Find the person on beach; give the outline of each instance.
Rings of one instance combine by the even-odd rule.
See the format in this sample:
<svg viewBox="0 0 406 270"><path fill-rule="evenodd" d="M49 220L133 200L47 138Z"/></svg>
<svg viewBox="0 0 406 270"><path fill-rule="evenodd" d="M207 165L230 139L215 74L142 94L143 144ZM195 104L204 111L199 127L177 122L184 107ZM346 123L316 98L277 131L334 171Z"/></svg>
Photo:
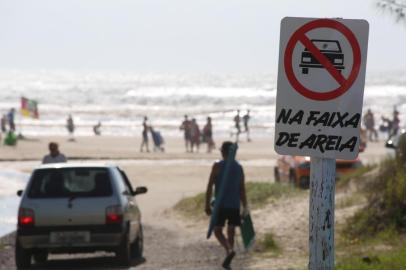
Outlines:
<svg viewBox="0 0 406 270"><path fill-rule="evenodd" d="M391 136L392 128L392 121L390 119L383 116L381 118L383 124L380 125L380 131L383 132L387 132L388 138L392 137Z"/></svg>
<svg viewBox="0 0 406 270"><path fill-rule="evenodd" d="M245 130L244 131L247 135L247 142L250 142L251 141L250 136L250 132L248 122L249 124L250 116L250 110L247 110L246 114L243 117L243 121Z"/></svg>
<svg viewBox="0 0 406 270"><path fill-rule="evenodd" d="M226 160L227 160L230 148L234 144L229 141L224 141L221 147L222 160L214 163L210 175L206 192L205 211L208 216L212 215L211 203L213 188L215 189L215 200L218 196L219 188L222 180L227 182L226 190L224 190L224 196L220 204L216 223L214 229L215 237L227 253L222 265L225 269L229 269L232 260L236 254L234 250L235 228L241 225L240 207L242 202L244 216L248 213L248 207L246 195L245 180L243 168L236 160L231 161L228 175L224 178ZM223 230L223 229L227 220L227 237L224 235Z"/></svg>
<svg viewBox="0 0 406 270"><path fill-rule="evenodd" d="M75 127L74 122L72 116L73 115L69 115L67 119L67 124L66 126L69 133L70 137L69 141L74 141L74 135Z"/></svg>
<svg viewBox="0 0 406 270"><path fill-rule="evenodd" d="M9 130L13 132L16 130L15 123L15 109L13 108L11 108L7 115L7 119L9 127Z"/></svg>
<svg viewBox="0 0 406 270"><path fill-rule="evenodd" d="M182 123L179 129L184 131L184 136L186 152L187 152L191 151L189 150L191 145L191 122L188 118L188 115L186 115L184 116L184 120Z"/></svg>
<svg viewBox="0 0 406 270"><path fill-rule="evenodd" d="M237 115L235 115L234 120L233 118L235 128L236 130L236 134L235 132L236 138L236 142L240 141L239 140L239 136L241 132L240 121L241 123L240 110L237 110Z"/></svg>
<svg viewBox="0 0 406 270"><path fill-rule="evenodd" d="M199 152L200 140L201 132L200 134L200 129L197 123L195 118L193 118L191 122L190 128L190 132L191 140L190 138L191 144L191 151L193 154L194 148L195 146L196 148L196 152Z"/></svg>
<svg viewBox="0 0 406 270"><path fill-rule="evenodd" d="M50 142L49 145L49 149L50 153L49 154L44 156L42 162L42 164L61 163L66 163L67 161L67 160L64 154L60 153L58 144L55 142Z"/></svg>
<svg viewBox="0 0 406 270"><path fill-rule="evenodd" d="M102 125L100 121L94 126L93 127L93 131L96 136L100 136L101 134L101 127Z"/></svg>
<svg viewBox="0 0 406 270"><path fill-rule="evenodd" d="M393 116L392 125L392 129L391 136L397 135L399 128L400 128L400 124L399 113L396 109L394 109Z"/></svg>
<svg viewBox="0 0 406 270"><path fill-rule="evenodd" d="M2 133L6 133L7 131L7 117L4 113L4 115L2 115L1 120L1 131Z"/></svg>
<svg viewBox="0 0 406 270"><path fill-rule="evenodd" d="M363 120L366 130L368 134L369 141L377 141L378 139L378 134L376 129L375 128L375 120L374 115L371 110L372 109L368 109L366 114L364 115Z"/></svg>
<svg viewBox="0 0 406 270"><path fill-rule="evenodd" d="M206 124L203 129L203 140L206 144L207 142L207 153L211 153L211 151L215 148L215 144L213 138L212 126L211 117L207 117L207 121Z"/></svg>
<svg viewBox="0 0 406 270"><path fill-rule="evenodd" d="M144 116L143 122L142 124L143 128L142 133L142 140L140 148L140 152L143 152L144 150L144 146L146 147L146 151L149 152L150 152L149 150L148 133L149 128L148 124L148 120L147 116Z"/></svg>
<svg viewBox="0 0 406 270"><path fill-rule="evenodd" d="M400 125L399 113L395 108L393 112L393 117L391 121L389 118L387 118L382 116L382 120L386 125L381 127L381 130L383 130L387 131L388 135L388 139L395 135L397 135Z"/></svg>

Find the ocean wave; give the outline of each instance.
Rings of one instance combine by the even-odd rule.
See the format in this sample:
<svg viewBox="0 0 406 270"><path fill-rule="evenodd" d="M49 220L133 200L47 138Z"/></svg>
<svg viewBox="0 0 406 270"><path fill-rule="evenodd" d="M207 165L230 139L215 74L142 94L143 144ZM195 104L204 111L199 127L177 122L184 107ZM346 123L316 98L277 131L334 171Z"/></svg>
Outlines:
<svg viewBox="0 0 406 270"><path fill-rule="evenodd" d="M195 117L202 127L207 116L212 117L216 132L226 134L233 127L233 118L238 108L244 114L247 109L251 110L251 125L262 130L273 127L276 97L276 76L271 74L237 75L227 75L205 74L198 75L174 74L157 74L153 73L139 74L128 72L93 72L43 71L30 72L22 71L0 71L0 113L4 113L12 107L18 108L20 96L25 96L38 100L40 116L39 120L17 118L19 124L27 135L61 135L66 134L65 122L68 115L72 113L80 135L91 135L93 125L100 121L103 125L103 133L111 135L131 135L140 131L143 115L149 116L151 123L175 136L179 135L178 127L184 114ZM402 113L406 108L406 77L399 73L368 75L364 96L364 108L371 108L377 116L390 116L394 108L400 110L402 119L406 114Z"/></svg>

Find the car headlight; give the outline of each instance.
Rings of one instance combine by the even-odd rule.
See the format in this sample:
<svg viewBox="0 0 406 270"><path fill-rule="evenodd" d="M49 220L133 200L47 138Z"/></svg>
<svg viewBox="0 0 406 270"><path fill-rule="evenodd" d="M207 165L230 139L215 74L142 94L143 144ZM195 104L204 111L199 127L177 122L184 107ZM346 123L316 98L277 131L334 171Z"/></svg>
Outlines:
<svg viewBox="0 0 406 270"><path fill-rule="evenodd" d="M343 63L343 59L334 59L334 64L342 64Z"/></svg>
<svg viewBox="0 0 406 270"><path fill-rule="evenodd" d="M311 62L311 57L302 57L302 62Z"/></svg>

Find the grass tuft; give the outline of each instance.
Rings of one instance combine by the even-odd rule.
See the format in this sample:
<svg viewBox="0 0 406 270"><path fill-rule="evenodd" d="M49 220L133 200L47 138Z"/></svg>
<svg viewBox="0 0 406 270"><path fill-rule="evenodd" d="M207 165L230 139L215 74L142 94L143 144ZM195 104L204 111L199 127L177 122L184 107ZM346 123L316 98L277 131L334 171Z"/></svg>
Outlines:
<svg viewBox="0 0 406 270"><path fill-rule="evenodd" d="M175 211L176 211L187 217L198 218L204 218L205 216L204 210L205 208L205 194L203 193L199 193L198 195L181 199L174 207Z"/></svg>
<svg viewBox="0 0 406 270"><path fill-rule="evenodd" d="M300 191L292 185L286 185L279 183L257 182L246 182L247 196L248 200L251 208L253 209L262 207L268 203L272 200L278 199L283 196L287 196Z"/></svg>
<svg viewBox="0 0 406 270"><path fill-rule="evenodd" d="M271 233L266 233L266 234L262 236L262 238L258 241L257 242L255 246L255 251L261 253L278 253L280 252L280 248L277 243L274 239L274 235Z"/></svg>

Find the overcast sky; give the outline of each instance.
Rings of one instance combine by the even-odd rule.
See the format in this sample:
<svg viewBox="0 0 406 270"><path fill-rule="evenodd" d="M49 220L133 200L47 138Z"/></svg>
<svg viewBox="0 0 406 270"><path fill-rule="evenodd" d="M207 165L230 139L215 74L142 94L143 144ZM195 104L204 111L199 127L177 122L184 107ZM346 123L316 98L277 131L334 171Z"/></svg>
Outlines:
<svg viewBox="0 0 406 270"><path fill-rule="evenodd" d="M275 73L277 69L280 20L286 16L315 17L338 17L369 20L370 32L368 62L368 71L406 70L406 30L405 23L396 24L390 14L384 14L375 7L376 0L286 0L280 1L268 0L20 0L0 0L0 69L45 69L126 70L140 72L170 72Z"/></svg>

